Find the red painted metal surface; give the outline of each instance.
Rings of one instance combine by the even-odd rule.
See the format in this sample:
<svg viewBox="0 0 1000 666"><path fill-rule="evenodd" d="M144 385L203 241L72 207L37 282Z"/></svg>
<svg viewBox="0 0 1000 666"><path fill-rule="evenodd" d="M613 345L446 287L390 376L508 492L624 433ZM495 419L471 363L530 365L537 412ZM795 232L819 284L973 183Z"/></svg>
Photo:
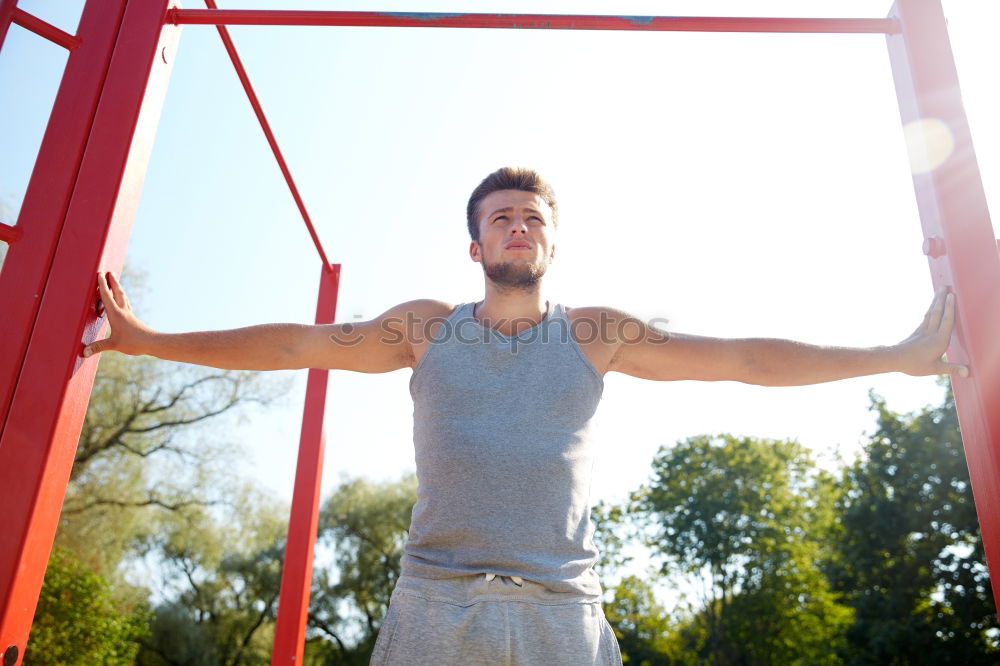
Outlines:
<svg viewBox="0 0 1000 666"><path fill-rule="evenodd" d="M106 39L113 40L113 56L102 81L98 79L99 101L87 134L85 148L44 289L34 292L41 300L0 441L0 514L5 517L0 539L0 650L23 652L55 532L98 360L80 358L82 344L98 337L102 327L94 312L96 271L120 269L166 87L179 29L163 25L169 0L142 0L128 2L122 17L121 3L93 0L86 6L80 26L84 45L75 54L103 47L85 36L98 24L122 22ZM25 238L11 249L12 260L37 231L25 222ZM78 102L78 113L87 113L89 101ZM55 106L62 104L68 89L62 87ZM35 170L53 167L41 160ZM71 114L61 121L74 124ZM7 266L1 279L8 281Z"/></svg>
<svg viewBox="0 0 1000 666"><path fill-rule="evenodd" d="M20 228L0 223L0 240L9 244L14 243L22 237L23 232Z"/></svg>
<svg viewBox="0 0 1000 666"><path fill-rule="evenodd" d="M80 39L20 9L14 9L12 18L14 23L44 38L65 48L72 50L78 47L80 43Z"/></svg>
<svg viewBox="0 0 1000 666"><path fill-rule="evenodd" d="M218 31L259 122L301 215L320 258L323 266L330 266L329 260L317 233L284 157L254 89L234 43L228 30L224 25L218 25ZM206 4L213 9L217 9L214 0L205 0Z"/></svg>
<svg viewBox="0 0 1000 666"><path fill-rule="evenodd" d="M110 3L89 2L82 13L78 33L87 45L70 53L23 201L17 222L23 237L10 248L0 273L0 312L4 313L4 344L0 346L0 435L4 430L13 391L27 350L41 298L96 111L102 85L107 73L115 40L124 10L125 0Z"/></svg>
<svg viewBox="0 0 1000 666"><path fill-rule="evenodd" d="M10 24L13 19L13 14L16 8L17 0L0 0L0 51L2 51L2 47L6 37Z"/></svg>
<svg viewBox="0 0 1000 666"><path fill-rule="evenodd" d="M318 523L320 494L325 442L324 416L330 370L310 369L308 379L294 489L280 594L279 607L271 662L272 666L295 666L303 663L305 635L309 605L314 547ZM321 275L315 322L319 324L332 323L335 318L340 276L340 265L325 265Z"/></svg>
<svg viewBox="0 0 1000 666"><path fill-rule="evenodd" d="M929 146L929 153L939 152L940 165L929 161L913 178L929 264L935 287L949 286L956 295L957 327L949 352L950 359L970 365L970 377L952 379L959 418L995 599L1000 599L1000 260L966 116L961 101L958 78L940 0L897 0L890 15L899 21L902 33L888 37L888 46L902 120L910 129L909 136L919 136L915 129L923 125L932 128L946 127L954 146L948 154L946 141ZM920 151L927 146L911 146L911 155Z"/></svg>
<svg viewBox="0 0 1000 666"><path fill-rule="evenodd" d="M209 10L177 9L167 19L175 24L230 25L291 25L314 26L393 27L533 29L580 30L799 33L887 33L896 31L895 21L887 19L857 18L788 18L574 15L374 12L280 10Z"/></svg>

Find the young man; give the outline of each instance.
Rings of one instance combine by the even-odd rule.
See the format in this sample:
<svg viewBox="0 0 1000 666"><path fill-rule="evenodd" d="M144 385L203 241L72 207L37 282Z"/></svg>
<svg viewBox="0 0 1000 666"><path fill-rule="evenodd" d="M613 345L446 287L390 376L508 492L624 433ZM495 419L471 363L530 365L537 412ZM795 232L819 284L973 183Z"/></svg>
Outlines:
<svg viewBox="0 0 1000 666"><path fill-rule="evenodd" d="M776 339L721 339L662 332L611 307L568 307L545 300L542 279L556 252L557 205L552 188L531 170L503 168L487 177L472 193L467 210L471 260L482 264L486 291L481 301L456 306L431 299L400 304L368 323L323 325L270 324L226 331L168 334L152 331L135 317L114 275L98 275L98 287L111 324L111 336L88 346L84 355L109 350L230 369L328 368L380 373L411 366L418 493L398 581L373 654L372 664L621 664L618 646L601 610L588 502L593 459L587 432L603 391L603 375L611 370L650 380L730 380L769 386L802 385L891 371L917 375L968 372L964 367L942 361L953 328L954 297L940 292L915 333L897 345L866 349L823 347Z"/></svg>

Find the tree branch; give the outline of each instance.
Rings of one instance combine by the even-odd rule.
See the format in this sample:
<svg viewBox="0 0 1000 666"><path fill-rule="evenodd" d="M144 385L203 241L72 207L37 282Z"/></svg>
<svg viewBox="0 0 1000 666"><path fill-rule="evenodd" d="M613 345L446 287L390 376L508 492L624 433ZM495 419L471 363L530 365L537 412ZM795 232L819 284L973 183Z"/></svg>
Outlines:
<svg viewBox="0 0 1000 666"><path fill-rule="evenodd" d="M147 500L135 501L128 501L112 499L97 499L79 507L64 508L62 514L75 514L84 512L98 506L116 506L120 508L136 508L148 506L157 506L172 511L176 511L189 506L214 506L222 503L217 500L189 500L171 503L150 496Z"/></svg>

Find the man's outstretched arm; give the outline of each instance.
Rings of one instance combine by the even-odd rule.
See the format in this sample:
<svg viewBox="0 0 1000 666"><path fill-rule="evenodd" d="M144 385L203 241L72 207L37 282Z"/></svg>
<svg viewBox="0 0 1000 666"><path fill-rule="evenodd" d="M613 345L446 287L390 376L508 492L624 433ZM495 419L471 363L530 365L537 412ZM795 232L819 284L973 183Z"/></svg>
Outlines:
<svg viewBox="0 0 1000 666"><path fill-rule="evenodd" d="M920 326L906 339L895 345L869 348L853 348L821 346L780 339L724 339L678 334L659 334L651 330L642 336L626 336L626 341L616 341L616 347L606 369L653 380L695 380L714 381L729 380L767 386L787 386L813 384L860 376L897 371L916 376L939 374L967 375L967 367L942 360L953 330L955 309L954 296L943 291L937 293ZM639 320L630 319L630 326L645 327Z"/></svg>
<svg viewBox="0 0 1000 666"><path fill-rule="evenodd" d="M127 296L114 274L98 275L98 287L111 327L110 337L90 343L84 350L84 356L111 350L133 355L147 354L163 359L227 369L260 370L293 369L312 367L350 370L370 373L387 372L413 365L412 331L407 330L406 322L447 314L449 306L435 301L416 301L399 305L373 320L354 324L309 325L286 323L265 324L236 329L172 334L155 331L140 321L133 312Z"/></svg>

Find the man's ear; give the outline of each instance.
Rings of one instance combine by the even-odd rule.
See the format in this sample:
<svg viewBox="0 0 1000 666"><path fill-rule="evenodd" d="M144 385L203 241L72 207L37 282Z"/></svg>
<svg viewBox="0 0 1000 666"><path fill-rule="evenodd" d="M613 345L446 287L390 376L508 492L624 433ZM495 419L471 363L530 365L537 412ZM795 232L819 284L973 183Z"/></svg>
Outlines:
<svg viewBox="0 0 1000 666"><path fill-rule="evenodd" d="M478 263L482 261L481 250L479 243L476 241L471 241L469 251L470 257L473 261Z"/></svg>
<svg viewBox="0 0 1000 666"><path fill-rule="evenodd" d="M554 260L556 251L556 247L554 244L551 246L550 253L550 261Z"/></svg>

